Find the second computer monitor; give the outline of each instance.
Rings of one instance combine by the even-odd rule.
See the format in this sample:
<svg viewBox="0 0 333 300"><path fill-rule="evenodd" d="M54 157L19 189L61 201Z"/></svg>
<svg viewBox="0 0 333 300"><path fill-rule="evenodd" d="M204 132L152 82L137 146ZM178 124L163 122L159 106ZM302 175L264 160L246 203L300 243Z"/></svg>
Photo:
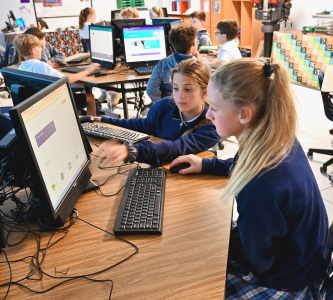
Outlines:
<svg viewBox="0 0 333 300"><path fill-rule="evenodd" d="M164 27L163 25L156 26L154 25L145 25L147 26L129 27L123 27L124 47L125 57L126 61L130 66L132 68L144 66L151 64L155 64L162 59L166 57L166 45Z"/></svg>
<svg viewBox="0 0 333 300"><path fill-rule="evenodd" d="M113 69L115 64L114 45L114 31L113 27L109 26L94 25L89 26L90 41L91 57L91 61L98 63L103 67L109 69Z"/></svg>

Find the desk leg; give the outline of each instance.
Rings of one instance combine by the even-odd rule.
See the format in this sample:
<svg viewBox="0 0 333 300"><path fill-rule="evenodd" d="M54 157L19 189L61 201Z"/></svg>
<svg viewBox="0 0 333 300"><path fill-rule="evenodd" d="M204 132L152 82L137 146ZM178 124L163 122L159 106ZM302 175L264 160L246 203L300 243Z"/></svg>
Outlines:
<svg viewBox="0 0 333 300"><path fill-rule="evenodd" d="M128 119L129 118L128 111L127 100L126 91L124 85L125 84L121 84L121 89L122 99L123 105L124 115L124 119Z"/></svg>

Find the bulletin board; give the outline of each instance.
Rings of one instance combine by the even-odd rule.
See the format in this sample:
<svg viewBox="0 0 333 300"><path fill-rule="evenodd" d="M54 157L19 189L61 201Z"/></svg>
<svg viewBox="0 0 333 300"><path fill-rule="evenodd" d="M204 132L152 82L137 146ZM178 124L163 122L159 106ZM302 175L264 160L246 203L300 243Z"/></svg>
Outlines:
<svg viewBox="0 0 333 300"><path fill-rule="evenodd" d="M333 54L332 50L333 44L333 37L321 36L314 36L299 34L291 34L279 32L274 32L272 52L272 59L273 63L277 61L283 64L286 68L289 74L290 79L313 87L319 87L318 75L320 70L325 71L327 66L333 65Z"/></svg>
<svg viewBox="0 0 333 300"><path fill-rule="evenodd" d="M92 7L92 0L33 0L34 5L37 19L57 18L66 17L78 17L81 10L87 7Z"/></svg>

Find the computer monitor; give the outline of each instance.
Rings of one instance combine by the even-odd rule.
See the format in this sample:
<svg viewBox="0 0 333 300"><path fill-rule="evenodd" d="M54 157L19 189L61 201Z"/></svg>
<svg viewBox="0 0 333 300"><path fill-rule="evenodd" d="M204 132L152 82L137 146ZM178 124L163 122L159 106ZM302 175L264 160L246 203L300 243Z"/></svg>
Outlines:
<svg viewBox="0 0 333 300"><path fill-rule="evenodd" d="M171 29L176 27L182 23L181 19L179 18L164 18L158 17L160 18L153 18L152 21L154 25L164 25L165 27L165 32L167 44L167 54L168 56L172 54L174 51L172 44L169 41L169 33Z"/></svg>
<svg viewBox="0 0 333 300"><path fill-rule="evenodd" d="M111 23L115 30L114 31L114 37L115 45L114 49L115 51L115 55L118 56L123 54L123 37L122 28L127 26L128 27L133 27L145 25L145 19L141 19L137 18L139 19L115 19L111 20Z"/></svg>
<svg viewBox="0 0 333 300"><path fill-rule="evenodd" d="M99 64L103 67L109 69L113 69L115 65L114 44L114 38L113 34L114 30L112 26L108 26L98 25L93 24L89 26L90 44L90 49L91 61Z"/></svg>
<svg viewBox="0 0 333 300"><path fill-rule="evenodd" d="M17 18L19 19L16 19L17 26L22 30L26 29L25 28L25 24L22 18Z"/></svg>
<svg viewBox="0 0 333 300"><path fill-rule="evenodd" d="M35 197L39 198L42 206L42 212L39 216L40 223L47 227L58 227L63 226L90 180L91 174L89 170L90 160L87 146L79 122L68 78L65 76L26 100L9 111L17 136L25 157L31 177L32 184L31 189Z"/></svg>
<svg viewBox="0 0 333 300"><path fill-rule="evenodd" d="M1 69L1 73L7 85L10 89L14 106L17 105L28 98L51 84L58 80L59 78L46 75L43 75L19 70L5 67ZM20 92L20 94L18 89L14 88L18 86L24 86L25 88L24 93Z"/></svg>
<svg viewBox="0 0 333 300"><path fill-rule="evenodd" d="M121 9L117 10L111 10L111 20L118 19L122 19L122 16L120 15L121 11Z"/></svg>
<svg viewBox="0 0 333 300"><path fill-rule="evenodd" d="M144 19L146 20L146 24L152 24L152 21L150 17L150 13L148 9L141 9L143 10L138 10L139 16L139 18Z"/></svg>
<svg viewBox="0 0 333 300"><path fill-rule="evenodd" d="M162 25L157 26L153 25L144 25L146 26L134 27L123 27L123 35L124 49L125 59L131 68L157 64L157 62L166 57L166 44L164 26Z"/></svg>

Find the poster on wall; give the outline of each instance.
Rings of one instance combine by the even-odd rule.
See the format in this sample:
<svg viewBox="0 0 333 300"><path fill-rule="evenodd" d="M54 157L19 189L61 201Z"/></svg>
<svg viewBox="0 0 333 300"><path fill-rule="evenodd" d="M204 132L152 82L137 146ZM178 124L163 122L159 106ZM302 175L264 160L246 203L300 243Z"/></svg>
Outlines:
<svg viewBox="0 0 333 300"><path fill-rule="evenodd" d="M205 13L209 13L209 0L203 0L202 3L202 11Z"/></svg>
<svg viewBox="0 0 333 300"><path fill-rule="evenodd" d="M43 6L46 7L58 6L62 6L62 0L43 0Z"/></svg>
<svg viewBox="0 0 333 300"><path fill-rule="evenodd" d="M220 1L213 1L213 13L220 13Z"/></svg>

